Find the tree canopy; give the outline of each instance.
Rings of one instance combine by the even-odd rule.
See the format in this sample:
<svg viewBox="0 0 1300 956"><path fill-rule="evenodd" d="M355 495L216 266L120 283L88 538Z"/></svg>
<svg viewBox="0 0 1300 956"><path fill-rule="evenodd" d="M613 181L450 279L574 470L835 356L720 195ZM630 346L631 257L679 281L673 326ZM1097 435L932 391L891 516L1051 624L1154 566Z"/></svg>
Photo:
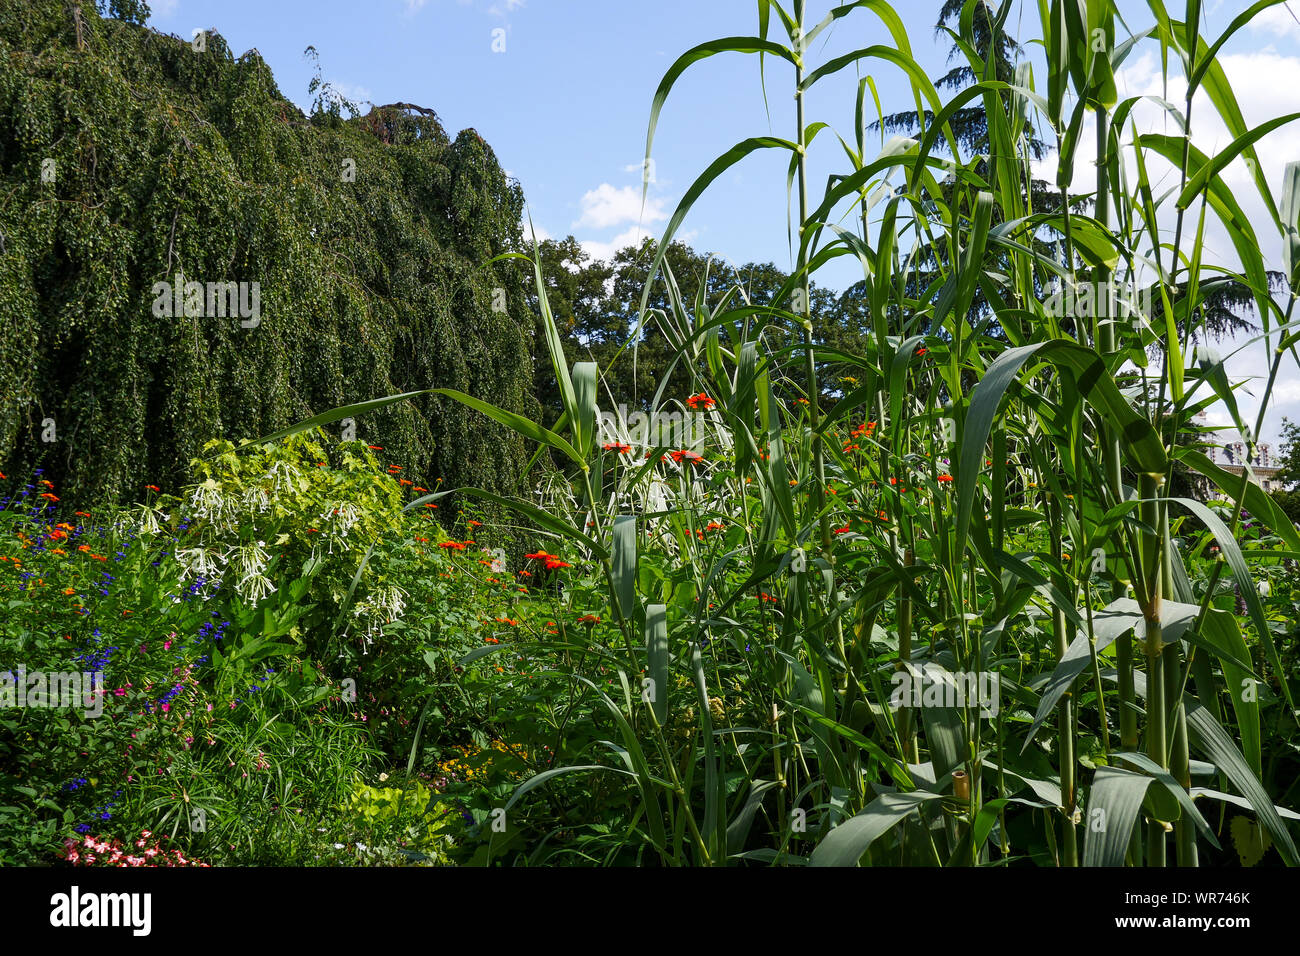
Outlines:
<svg viewBox="0 0 1300 956"><path fill-rule="evenodd" d="M402 104L345 117L335 101L305 115L282 95L255 49L237 57L215 31L191 41L145 27L146 5L114 1L109 16L58 0L12 0L0 11L0 110L17 121L0 129L0 464L17 472L42 466L63 492L94 500L118 500L140 493L141 481L176 487L209 438L254 439L336 406L434 386L459 389L525 415L532 412L532 323L524 296L524 271L489 259L519 245L522 192L503 172L491 148L471 129L449 138L433 111ZM513 491L526 458L522 440L451 400L428 397L358 417L355 436L381 447L412 481ZM180 282L184 297L159 293Z"/></svg>

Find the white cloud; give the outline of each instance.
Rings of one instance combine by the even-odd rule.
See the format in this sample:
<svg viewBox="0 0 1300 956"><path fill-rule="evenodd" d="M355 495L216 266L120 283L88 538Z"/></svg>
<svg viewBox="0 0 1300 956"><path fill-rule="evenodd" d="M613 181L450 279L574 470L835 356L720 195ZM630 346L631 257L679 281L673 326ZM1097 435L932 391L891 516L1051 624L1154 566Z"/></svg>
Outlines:
<svg viewBox="0 0 1300 956"><path fill-rule="evenodd" d="M1260 33L1272 36L1300 34L1300 21L1296 20L1300 12L1295 13L1291 11L1300 11L1300 4L1293 6L1288 2L1264 9L1255 15L1248 24L1248 29L1254 33Z"/></svg>
<svg viewBox="0 0 1300 956"><path fill-rule="evenodd" d="M169 18L176 10L178 6L179 0L151 0L149 5L150 9L151 19L155 17L160 18Z"/></svg>
<svg viewBox="0 0 1300 956"><path fill-rule="evenodd" d="M534 234L539 243L553 238L552 234L542 226L534 221L531 225L526 217L522 224L523 237L525 243L531 245Z"/></svg>
<svg viewBox="0 0 1300 956"><path fill-rule="evenodd" d="M639 246L644 238L659 239L658 235L638 226L633 226L606 242L596 240L584 239L579 240L581 246L592 258L607 261L613 258L617 252L629 246ZM697 230L690 230L676 235L673 241L691 242L697 235Z"/></svg>
<svg viewBox="0 0 1300 956"><path fill-rule="evenodd" d="M606 260L612 259L617 252L628 246L638 246L645 237L658 238L640 226L633 226L606 242L588 239L580 240L580 245L593 259Z"/></svg>
<svg viewBox="0 0 1300 956"><path fill-rule="evenodd" d="M368 88L340 82L330 84L335 93L351 101L359 106L364 103L371 101L371 92Z"/></svg>
<svg viewBox="0 0 1300 956"><path fill-rule="evenodd" d="M573 223L573 228L584 227L598 229L609 228L627 223L652 222L667 219L662 199L647 198L643 210L641 189L633 186L615 187L608 183L603 183L598 187L585 193L580 202L582 213L579 219Z"/></svg>

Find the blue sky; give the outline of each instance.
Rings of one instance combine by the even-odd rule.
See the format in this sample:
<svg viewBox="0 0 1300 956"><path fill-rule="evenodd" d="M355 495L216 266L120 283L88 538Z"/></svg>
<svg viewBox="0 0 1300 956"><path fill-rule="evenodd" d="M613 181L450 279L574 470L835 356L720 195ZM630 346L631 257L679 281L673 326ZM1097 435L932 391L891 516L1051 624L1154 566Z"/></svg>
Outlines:
<svg viewBox="0 0 1300 956"><path fill-rule="evenodd" d="M154 0L153 27L188 37L195 28L215 26L238 53L255 46L272 68L284 94L306 109L313 66L301 55L309 43L318 49L323 76L351 98L379 103L410 102L435 109L451 134L472 126L492 145L504 167L522 183L535 225L551 236L576 235L598 254L635 237L640 209L641 166L650 104L657 85L675 57L705 39L757 32L753 0L671 0L649 4L618 0L386 0L369 3ZM642 227L659 236L680 195L712 159L740 140L757 135L792 136L794 117L790 67L768 60L768 123L756 57L728 53L693 66L670 96L655 140L655 175ZM749 158L698 204L684 227L692 245L741 262L751 260L790 264L786 239L785 158L775 154ZM850 69L842 80L814 89L808 108L808 119L830 121L850 140L856 78ZM898 3L917 53L934 74L942 71L948 48L932 39L938 2ZM834 29L827 45L814 47L820 56L889 39L878 20L867 13ZM844 158L833 138L825 132L810 186L814 196ZM886 67L875 74L886 111L906 106L911 97L895 71ZM824 280L837 288L861 278L854 266ZM494 30L504 30L504 52L493 52Z"/></svg>
<svg viewBox="0 0 1300 956"><path fill-rule="evenodd" d="M216 28L238 54L255 46L269 64L285 96L307 109L314 65L302 55L309 43L318 50L323 77L353 99L379 104L401 101L434 108L451 135L472 126L492 145L502 164L522 184L539 236L576 235L593 255L606 255L644 233L659 236L684 190L716 157L747 136L792 136L794 113L789 66L768 60L766 111L755 57L728 53L700 62L688 71L668 99L654 144L654 181L642 219L641 169L649 107L659 81L676 56L708 38L756 33L753 0L374 0L366 4L334 0L153 0L152 27L188 38L197 28ZM789 267L784 154L755 154L719 179L695 206L679 234L695 247L737 262L770 261ZM1224 64L1250 126L1300 107L1300 20L1281 6L1269 11L1223 50ZM917 57L932 77L945 71L949 44L933 34L939 0L902 0L896 3ZM810 92L806 119L827 122L850 142L857 77L852 68ZM890 39L878 20L864 11L842 20L813 46L812 61ZM1258 148L1269 182L1278 184L1286 161L1300 159L1300 126L1286 126L1264 138ZM1281 245L1238 161L1227 173L1274 262ZM830 173L844 170L846 161L834 136L825 131L811 148L809 192L818 197ZM1157 60L1150 52L1132 57L1119 78L1121 92L1161 94ZM1288 369L1280 377L1266 438L1274 436L1282 413L1300 420L1300 375ZM896 69L877 62L869 68L887 112L908 107L911 95ZM1211 152L1230 140L1206 103L1193 125L1196 143ZM1206 32L1216 37L1249 0L1205 0ZM1036 1L1017 0L1009 19L1014 34L1031 37L1039 31ZM1229 370L1243 377L1258 376L1268 353L1259 343L1234 358ZM862 277L847 256L819 275L818 281L837 290ZM1152 19L1145 1L1119 0L1122 13L1136 29ZM1233 261L1224 231L1212 224L1206 236L1212 254ZM1139 122L1168 127L1154 108L1134 113ZM820 20L831 3L809 0L809 22ZM1039 174L1050 180L1055 157L1047 157ZM1299 15L1300 0L1288 0Z"/></svg>

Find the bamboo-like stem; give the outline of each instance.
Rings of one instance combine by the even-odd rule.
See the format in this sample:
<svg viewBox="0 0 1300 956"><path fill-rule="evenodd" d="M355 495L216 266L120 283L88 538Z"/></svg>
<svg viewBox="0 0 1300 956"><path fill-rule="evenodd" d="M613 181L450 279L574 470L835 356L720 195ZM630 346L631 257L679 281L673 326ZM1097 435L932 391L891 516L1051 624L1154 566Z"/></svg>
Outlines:
<svg viewBox="0 0 1300 956"><path fill-rule="evenodd" d="M1170 738L1169 766L1172 775L1184 790L1190 791L1190 768L1188 734L1185 707L1182 701L1183 692L1189 669L1184 666L1181 654L1181 642L1168 643L1163 650L1165 679L1165 701ZM1183 814L1175 824L1176 864L1180 866L1197 866L1196 832L1194 824ZM1162 509L1162 538L1165 556L1162 566L1162 586L1164 593L1173 595L1173 561L1179 560L1174 553L1169 527L1168 505Z"/></svg>
<svg viewBox="0 0 1300 956"><path fill-rule="evenodd" d="M1116 641L1116 664L1118 680L1118 726L1121 750L1136 751L1139 745L1135 684L1133 673L1133 638L1126 633ZM1096 110L1097 182L1095 216L1104 229L1110 227L1110 188L1107 161L1109 153L1109 110L1099 104ZM1106 486L1114 502L1124 501L1120 455L1119 435L1104 425L1101 430L1102 454ZM1094 338L1097 350L1105 360L1116 352L1116 339L1113 319L1110 315L1110 298L1109 294L1095 297L1099 300ZM1130 845L1129 862L1136 865L1140 854L1141 836L1135 825ZM1117 577L1111 590L1111 602L1124 596L1124 588ZM1111 272L1104 262L1096 271L1099 282L1110 282ZM1106 714L1102 709L1101 718L1104 724Z"/></svg>
<svg viewBox="0 0 1300 956"><path fill-rule="evenodd" d="M813 461L812 497L814 509L819 516L819 528L824 558L833 564L833 546L830 519L825 507L825 472L823 438L820 429L820 394L814 361L809 277L803 260L802 241L807 225L808 212L807 203L806 137L803 88L803 28L801 18L797 25L799 47L795 64L796 140L798 146L797 177L800 253L797 267L801 270L800 285L802 300L799 304L802 321L802 343L804 347L806 387L809 404L810 439Z"/></svg>
<svg viewBox="0 0 1300 956"><path fill-rule="evenodd" d="M1163 640L1161 619L1163 578L1162 568L1164 552L1158 531L1143 531L1143 584L1142 605L1147 665L1147 756L1163 768L1168 768L1166 736ZM1152 530L1160 527L1159 503L1156 498L1160 476L1143 474L1140 479L1142 500L1140 511L1143 522ZM1147 866L1164 867L1166 862L1165 825L1153 819L1147 832Z"/></svg>
<svg viewBox="0 0 1300 956"><path fill-rule="evenodd" d="M1063 866L1075 867L1079 866L1076 825L1074 818L1076 806L1076 750L1073 694L1067 690L1062 696L1057 708L1058 722L1057 731L1063 813L1061 836L1061 862ZM1059 557L1062 545L1060 505L1055 496L1050 494L1047 504L1051 546L1055 555ZM1058 606L1053 609L1053 634L1056 654L1058 662L1063 658L1069 645L1069 634L1063 609Z"/></svg>
<svg viewBox="0 0 1300 956"><path fill-rule="evenodd" d="M912 657L913 600L904 593L899 602L899 668L905 668ZM903 706L899 711L897 719L904 761L911 763L919 763L914 723L914 715L910 708ZM915 563L915 553L909 547L904 554L904 567L912 567Z"/></svg>

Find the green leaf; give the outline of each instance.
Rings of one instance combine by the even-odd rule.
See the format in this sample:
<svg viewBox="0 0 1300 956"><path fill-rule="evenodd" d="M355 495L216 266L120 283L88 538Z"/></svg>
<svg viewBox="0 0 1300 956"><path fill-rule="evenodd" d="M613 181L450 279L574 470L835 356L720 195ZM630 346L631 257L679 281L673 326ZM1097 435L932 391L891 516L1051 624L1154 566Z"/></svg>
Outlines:
<svg viewBox="0 0 1300 956"><path fill-rule="evenodd" d="M1296 848L1276 808L1229 735L1201 703L1193 698L1185 698L1187 723L1192 740L1240 791L1271 835L1283 858L1291 865L1297 865Z"/></svg>
<svg viewBox="0 0 1300 956"><path fill-rule="evenodd" d="M666 617L666 606L662 604L651 604L646 607L645 634L647 650L648 675L651 680L652 699L650 705L658 723L661 727L666 723L669 687L668 667L669 659L669 647Z"/></svg>
<svg viewBox="0 0 1300 956"><path fill-rule="evenodd" d="M456 390L447 388L436 388L428 391L449 397L494 419L524 437L547 445L560 451L581 467L586 469L585 457L562 437L520 415L505 410Z"/></svg>
<svg viewBox="0 0 1300 956"><path fill-rule="evenodd" d="M635 516L617 516L613 522L612 539L612 557L611 576L613 580L615 599L623 620L634 620L637 606L636 588L637 580L637 525Z"/></svg>
<svg viewBox="0 0 1300 956"><path fill-rule="evenodd" d="M1085 836L1083 863L1085 867L1108 866L1123 866L1133 827L1148 788L1153 781L1152 777L1104 765L1095 771L1084 814Z"/></svg>
<svg viewBox="0 0 1300 956"><path fill-rule="evenodd" d="M529 778L516 789L502 809L508 811L527 793L554 778L562 775L580 772L603 771L613 772L631 776L636 776L632 772L624 769L602 765L577 765L547 770Z"/></svg>
<svg viewBox="0 0 1300 956"><path fill-rule="evenodd" d="M907 793L884 793L879 796L861 812L832 829L818 845L810 857L809 865L818 867L855 866L874 841L927 802L944 799L944 795L925 791L915 791Z"/></svg>
<svg viewBox="0 0 1300 956"><path fill-rule="evenodd" d="M1170 498L1175 502L1191 510L1210 530L1229 566L1260 640L1266 651L1275 674L1282 675L1287 673L1267 623L1258 591L1238 545L1218 515L1201 502L1184 498ZM1282 679L1280 683L1285 697L1294 714L1295 704L1287 679Z"/></svg>

